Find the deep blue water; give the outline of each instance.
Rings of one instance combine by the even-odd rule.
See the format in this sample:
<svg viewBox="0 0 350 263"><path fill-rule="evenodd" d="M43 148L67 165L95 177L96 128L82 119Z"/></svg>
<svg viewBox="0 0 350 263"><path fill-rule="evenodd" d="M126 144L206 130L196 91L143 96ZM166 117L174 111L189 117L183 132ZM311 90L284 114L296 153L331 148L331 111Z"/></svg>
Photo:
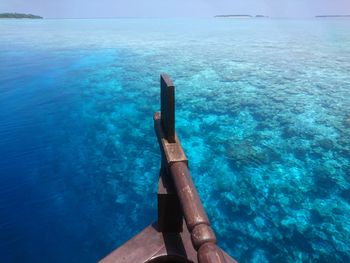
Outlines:
<svg viewBox="0 0 350 263"><path fill-rule="evenodd" d="M350 262L350 20L302 20L158 19L109 19L103 20L0 20L0 262L95 262L156 219L156 192L160 155L153 129L152 115L159 109L159 73L169 72L177 88L177 131L188 156L192 175L218 237L220 246L241 262Z"/></svg>

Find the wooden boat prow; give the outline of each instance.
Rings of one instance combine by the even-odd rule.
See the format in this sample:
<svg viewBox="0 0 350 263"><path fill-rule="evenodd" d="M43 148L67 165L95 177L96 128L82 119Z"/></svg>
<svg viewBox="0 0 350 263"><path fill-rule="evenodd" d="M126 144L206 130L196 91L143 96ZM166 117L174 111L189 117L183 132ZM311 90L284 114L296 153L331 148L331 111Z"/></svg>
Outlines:
<svg viewBox="0 0 350 263"><path fill-rule="evenodd" d="M158 220L147 227L123 245L112 252L99 262L103 263L217 263L238 263L216 245L216 237L199 197L188 170L188 161L175 131L175 88L171 80L165 73L160 76L161 88L161 111L154 114L154 126L162 155L157 197L158 201Z"/></svg>

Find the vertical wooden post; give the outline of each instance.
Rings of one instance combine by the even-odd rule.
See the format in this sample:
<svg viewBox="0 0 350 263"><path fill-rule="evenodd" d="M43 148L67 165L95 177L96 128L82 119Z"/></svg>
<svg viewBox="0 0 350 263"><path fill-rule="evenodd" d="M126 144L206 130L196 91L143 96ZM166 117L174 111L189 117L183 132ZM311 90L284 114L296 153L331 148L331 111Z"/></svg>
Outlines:
<svg viewBox="0 0 350 263"><path fill-rule="evenodd" d="M176 220L171 222L175 227L179 220L180 216L185 218L187 228L191 234L191 239L193 246L197 251L198 263L225 263L226 261L222 252L216 245L216 237L199 197L188 170L187 159L182 155L183 151L175 135L175 109L174 86L168 75L162 73L160 78L161 84L161 111L160 116L156 114L154 120L160 120L160 127L156 128L158 139L163 134L164 141L160 138L162 155L161 176L159 183L158 194L158 221L161 226L166 225L165 216L169 221L169 218L176 218ZM171 194L176 193L173 197L167 191L165 196L161 199L159 198L162 190L167 183L171 188Z"/></svg>
<svg viewBox="0 0 350 263"><path fill-rule="evenodd" d="M182 209L176 192L172 183L171 178L164 169L161 169L159 178L158 187L157 200L158 198L158 218L157 223L158 227L158 231L165 232L178 233L182 232L183 220Z"/></svg>
<svg viewBox="0 0 350 263"><path fill-rule="evenodd" d="M136 262L143 263L169 262L204 263L237 263L219 248L216 244L216 238L192 180L188 168L188 161L180 142L175 133L175 114L174 85L166 74L162 74L160 78L161 86L161 112L156 112L153 117L155 130L159 143L161 154L161 166L158 187L158 219L157 224L152 224L146 228L140 233L104 258L101 262L108 263L132 263Z"/></svg>
<svg viewBox="0 0 350 263"><path fill-rule="evenodd" d="M158 220L157 222L159 231L166 232L182 232L183 218L182 209L169 172L169 169L164 156L162 156L160 175L158 185ZM174 91L175 87L167 74L161 74L160 78L161 94L161 124L166 140L170 143L175 143L175 102Z"/></svg>
<svg viewBox="0 0 350 263"><path fill-rule="evenodd" d="M161 121L163 129L165 136L169 143L175 143L175 107L174 90L175 88L172 82L167 74L161 74L160 78L161 86Z"/></svg>

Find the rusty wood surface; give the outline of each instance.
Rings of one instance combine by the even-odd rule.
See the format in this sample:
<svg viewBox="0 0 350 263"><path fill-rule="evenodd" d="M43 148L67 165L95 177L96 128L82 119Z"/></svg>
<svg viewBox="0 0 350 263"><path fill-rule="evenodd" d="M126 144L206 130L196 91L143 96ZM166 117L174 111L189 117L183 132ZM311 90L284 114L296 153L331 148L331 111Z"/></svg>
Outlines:
<svg viewBox="0 0 350 263"><path fill-rule="evenodd" d="M162 113L158 112L154 114L154 126L160 147L161 153L165 160L165 164L168 168L170 164L171 164L175 162L185 162L187 165L188 161L187 158L184 152L180 142L175 132L175 143L169 143L165 136L165 134L162 128L161 123L161 114Z"/></svg>
<svg viewBox="0 0 350 263"><path fill-rule="evenodd" d="M121 246L112 252L100 261L100 263L139 263L174 262L198 263L197 254L191 243L191 239L190 234L187 229L185 223L183 227L184 231L178 234L176 233L163 233L158 231L156 224L152 224ZM238 263L232 259L232 258L222 251L224 257L227 263Z"/></svg>
<svg viewBox="0 0 350 263"><path fill-rule="evenodd" d="M170 167L170 171L181 205L184 215L187 227L191 234L192 243L195 249L198 250L198 263L226 263L226 260L221 250L216 245L216 237L210 225L209 220L204 209L190 175L186 164L182 162L175 162Z"/></svg>
<svg viewBox="0 0 350 263"><path fill-rule="evenodd" d="M188 169L186 164L181 162L176 162L170 166L171 175L183 210L184 216L186 220L187 226L191 232L196 225L203 224L210 225L209 220L204 209L192 180L191 176L189 174Z"/></svg>
<svg viewBox="0 0 350 263"><path fill-rule="evenodd" d="M156 262L165 258L174 259L180 262L190 262L197 263L197 254L191 243L190 235L185 226L184 231L180 233L163 233L158 230L156 224L154 224L149 226L133 238L117 249L99 262L102 263L135 263Z"/></svg>
<svg viewBox="0 0 350 263"><path fill-rule="evenodd" d="M158 219L157 223L159 231L164 232L175 232L177 233L182 232L183 220L183 216L181 206L177 195L175 190L171 179L168 173L165 172L164 169L161 169L159 178L157 198L158 198Z"/></svg>

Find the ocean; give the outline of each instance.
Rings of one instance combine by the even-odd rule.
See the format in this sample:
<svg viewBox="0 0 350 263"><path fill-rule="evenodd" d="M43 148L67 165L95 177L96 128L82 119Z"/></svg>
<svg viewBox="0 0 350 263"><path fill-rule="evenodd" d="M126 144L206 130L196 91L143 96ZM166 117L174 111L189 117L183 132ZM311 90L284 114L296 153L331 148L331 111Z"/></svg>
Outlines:
<svg viewBox="0 0 350 263"><path fill-rule="evenodd" d="M168 72L176 87L176 130L188 157L191 174L217 236L219 245L240 262L350 262L350 19L319 19L299 20L277 19L124 19L78 19L0 20L0 262L95 262L129 239L157 218L156 192L160 165L160 154L153 126L153 114L160 109L159 74Z"/></svg>

